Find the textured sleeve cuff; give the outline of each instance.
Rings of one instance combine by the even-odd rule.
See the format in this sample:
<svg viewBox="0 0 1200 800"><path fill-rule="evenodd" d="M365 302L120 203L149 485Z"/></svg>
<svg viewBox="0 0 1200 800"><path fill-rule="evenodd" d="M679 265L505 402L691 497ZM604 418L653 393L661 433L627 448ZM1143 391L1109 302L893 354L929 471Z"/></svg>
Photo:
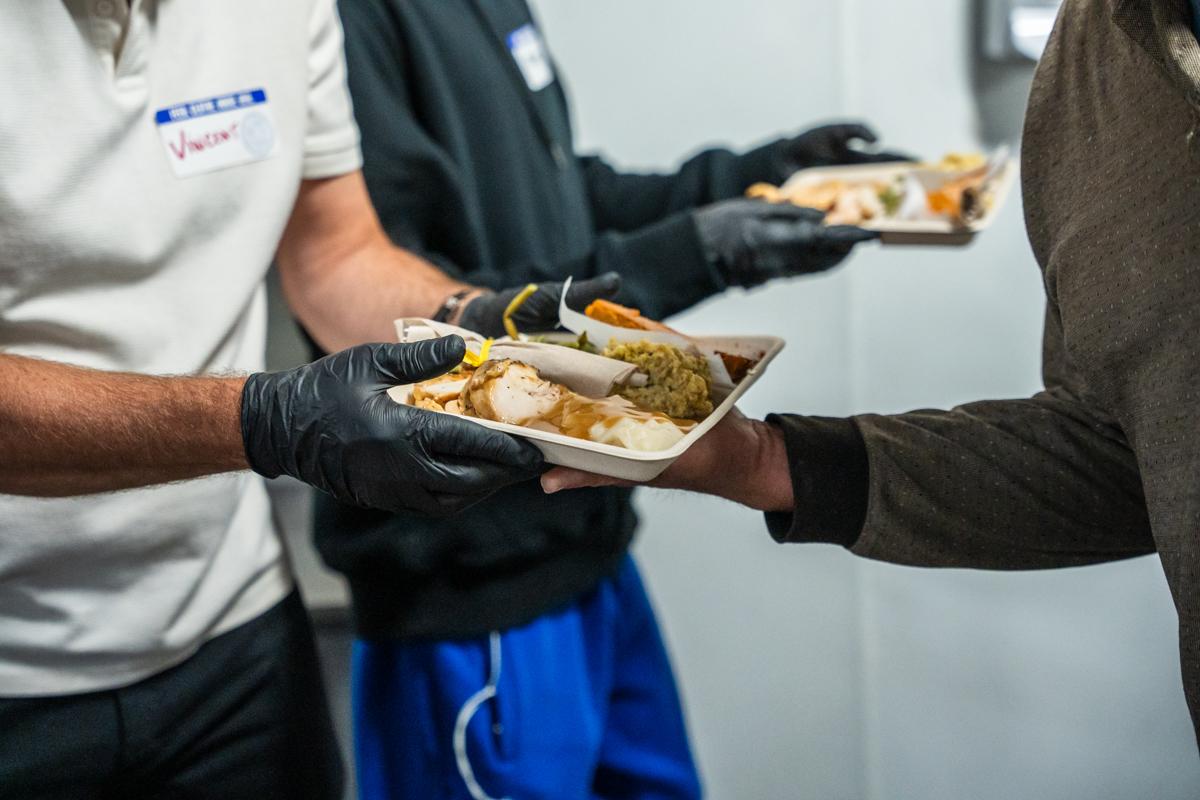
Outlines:
<svg viewBox="0 0 1200 800"><path fill-rule="evenodd" d="M766 513L766 522L772 537L781 542L799 543L810 542L838 544L849 549L855 544L865 523L869 485L869 467L866 445L853 420L785 415L771 415L767 421L783 430L795 499L795 509L791 512Z"/></svg>

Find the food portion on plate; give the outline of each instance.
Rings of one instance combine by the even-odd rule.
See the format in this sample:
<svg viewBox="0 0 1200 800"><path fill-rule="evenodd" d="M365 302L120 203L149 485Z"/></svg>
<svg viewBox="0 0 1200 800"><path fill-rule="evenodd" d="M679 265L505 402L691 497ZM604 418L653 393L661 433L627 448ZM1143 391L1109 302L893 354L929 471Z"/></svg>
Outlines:
<svg viewBox="0 0 1200 800"><path fill-rule="evenodd" d="M534 366L514 360L486 361L478 367L464 366L452 379L440 378L413 386L413 401L418 407L556 433L601 444L606 444L643 452L667 450L679 442L697 423L689 420L678 420L651 410L619 395L598 399L585 397L558 383L545 379Z"/></svg>
<svg viewBox="0 0 1200 800"><path fill-rule="evenodd" d="M669 449L714 411L713 387L708 360L698 349L640 339L614 340L598 352L583 335L575 339L523 342L520 351L502 341L482 343L478 354L447 375L413 385L410 402L417 407L566 435L573 438L645 452ZM621 371L601 396L590 396L545 376L532 362L537 360L569 381L574 370L594 370L595 358L633 367ZM520 357L490 358L493 352Z"/></svg>
<svg viewBox="0 0 1200 800"><path fill-rule="evenodd" d="M394 402L462 416L476 424L525 439L539 449L548 463L634 482L652 481L720 422L758 380L786 345L779 337L762 335L687 336L622 305L601 304L584 313L559 304L560 330L552 333L524 332L505 326L510 335L495 340L446 323L420 318L395 320L399 342L417 342L450 335L462 336L468 348L463 362L448 374L416 384L391 387L387 393ZM562 293L569 294L569 280Z"/></svg>
<svg viewBox="0 0 1200 800"><path fill-rule="evenodd" d="M707 360L698 353L692 353L674 345L644 341L618 342L614 340L601 353L606 357L635 365L645 378L644 384L624 386L620 391L621 396L643 408L681 419L703 420L713 411L712 380Z"/></svg>
<svg viewBox="0 0 1200 800"><path fill-rule="evenodd" d="M592 302L583 313L586 317L597 322L621 329L649 331L667 334L684 340L695 341L662 323L643 316L638 309L632 309L604 299L599 299ZM730 383L734 385L740 382L762 357L759 353L757 359L714 349L715 355L719 358L729 378ZM614 346L615 338L603 354L629 361L633 360L627 350L616 350Z"/></svg>
<svg viewBox="0 0 1200 800"><path fill-rule="evenodd" d="M707 358L698 349L660 342L653 342L638 338L610 339L607 346L597 349L586 333L573 338L549 335L530 337L530 341L569 348L629 364L636 368L632 381L615 387L617 393L644 408L681 419L702 420L713 410L711 370ZM623 314L640 317L639 311L603 301L605 305L603 314L610 314L617 310ZM660 323L646 320L655 330L681 336ZM595 303L584 313L590 318L607 322L607 318L594 316L597 307ZM652 329L627 327L626 330L648 330Z"/></svg>
<svg viewBox="0 0 1200 800"><path fill-rule="evenodd" d="M775 203L788 203L817 209L826 213L826 223L832 225L856 225L871 228L890 221L909 222L942 221L964 228L977 223L996 207L999 187L1010 165L1007 149L1001 149L989 157L982 154L950 154L934 164L908 163L881 164L868 168L823 168L801 171L781 187L760 183L750 187L747 196Z"/></svg>
<svg viewBox="0 0 1200 800"><path fill-rule="evenodd" d="M466 360L451 373L410 386L403 401L420 408L536 430L640 452L668 451L709 417L762 360L767 352L745 344L743 353L725 353L641 315L637 310L600 300L581 313L560 307L561 322L570 334L527 335L522 333L493 340L427 320L398 321L402 342L455 333L463 336L469 345Z"/></svg>

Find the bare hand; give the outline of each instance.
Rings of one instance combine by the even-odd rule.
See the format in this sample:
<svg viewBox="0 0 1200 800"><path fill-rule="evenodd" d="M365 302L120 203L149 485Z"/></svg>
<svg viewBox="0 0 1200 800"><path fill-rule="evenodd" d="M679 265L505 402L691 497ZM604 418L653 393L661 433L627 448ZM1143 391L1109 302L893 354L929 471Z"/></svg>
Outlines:
<svg viewBox="0 0 1200 800"><path fill-rule="evenodd" d="M646 486L691 491L723 497L759 510L770 511L791 511L794 505L791 477L782 432L765 422L749 420L735 409L660 476ZM542 477L542 487L548 493L590 487L636 485L627 481L566 468L557 467Z"/></svg>

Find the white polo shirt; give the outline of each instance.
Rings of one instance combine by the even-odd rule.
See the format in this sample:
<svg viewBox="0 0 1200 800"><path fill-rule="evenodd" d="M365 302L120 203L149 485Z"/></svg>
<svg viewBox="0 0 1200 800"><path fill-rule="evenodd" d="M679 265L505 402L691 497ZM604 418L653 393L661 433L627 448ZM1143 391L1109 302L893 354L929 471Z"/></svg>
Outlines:
<svg viewBox="0 0 1200 800"><path fill-rule="evenodd" d="M329 177L359 169L358 137L345 84L340 28L333 0L132 0L43 0L3 4L0 40L0 350L97 368L155 374L229 373L262 370L266 328L263 281L303 178ZM205 641L266 611L292 587L261 479L245 473L148 489L76 499L48 500L0 496L0 696L67 694L127 685L185 659Z"/></svg>

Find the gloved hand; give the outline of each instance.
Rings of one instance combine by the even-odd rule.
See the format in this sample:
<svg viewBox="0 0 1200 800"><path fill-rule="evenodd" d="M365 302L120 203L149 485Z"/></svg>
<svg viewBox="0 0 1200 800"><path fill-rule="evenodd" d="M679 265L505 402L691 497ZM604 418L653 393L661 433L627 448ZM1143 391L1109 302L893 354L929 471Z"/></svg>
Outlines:
<svg viewBox="0 0 1200 800"><path fill-rule="evenodd" d="M464 309L457 322L459 326L493 338L504 335L503 315L510 304L525 288L521 287L482 295L471 301ZM559 321L559 307L563 283L559 282L538 283L538 291L525 300L511 318L519 330L529 332L546 332L557 328ZM610 272L592 279L573 281L566 302L572 309L581 310L597 298L613 298L620 289L621 282L619 274Z"/></svg>
<svg viewBox="0 0 1200 800"><path fill-rule="evenodd" d="M412 510L439 516L460 511L505 486L537 476L544 470L540 452L528 443L462 419L401 405L388 398L388 388L440 376L462 362L466 344L457 336L413 344L373 344L357 346L288 372L250 375L242 393L241 426L246 455L252 469L270 479L285 474L304 481L342 501L393 512Z"/></svg>
<svg viewBox="0 0 1200 800"><path fill-rule="evenodd" d="M766 146L771 152L771 161L777 172L775 183L781 182L800 169L823 166L917 160L908 155L892 152L871 153L856 148L855 143L874 144L879 139L868 126L854 123L840 123L818 127L794 137L783 139Z"/></svg>
<svg viewBox="0 0 1200 800"><path fill-rule="evenodd" d="M839 264L857 243L879 238L879 233L852 226L825 226L823 211L787 204L775 204L749 199L733 199L702 208L693 213L699 239L706 256L728 283L744 287L753 287L775 278L822 272Z"/></svg>

